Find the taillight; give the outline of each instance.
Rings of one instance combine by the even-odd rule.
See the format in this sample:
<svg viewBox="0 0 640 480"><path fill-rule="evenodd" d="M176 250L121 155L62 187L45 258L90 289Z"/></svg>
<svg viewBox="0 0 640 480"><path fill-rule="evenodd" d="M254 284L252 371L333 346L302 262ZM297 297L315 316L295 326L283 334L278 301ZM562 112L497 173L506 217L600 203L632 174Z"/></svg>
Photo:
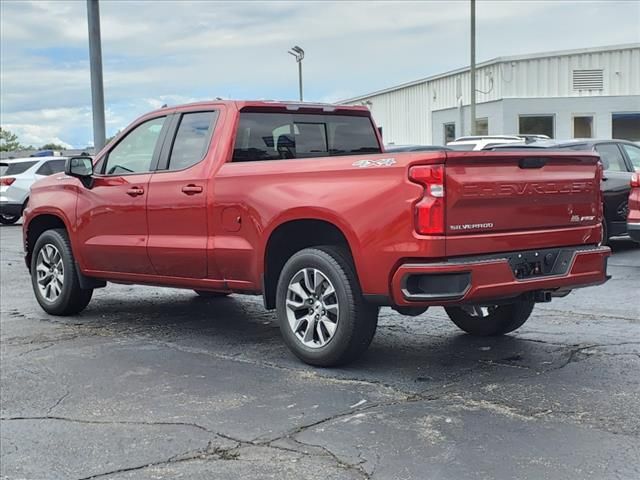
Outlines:
<svg viewBox="0 0 640 480"><path fill-rule="evenodd" d="M636 173L634 173L631 178L630 185L633 188L640 188L640 175Z"/></svg>
<svg viewBox="0 0 640 480"><path fill-rule="evenodd" d="M444 175L445 171L443 165L432 165L430 166L415 166L410 168L409 175L411 180L424 186L424 191L422 199L418 201L415 206L415 226L416 230L419 234L430 235L439 235L444 234L445 228L445 220Z"/></svg>
<svg viewBox="0 0 640 480"><path fill-rule="evenodd" d="M16 179L12 177L1 177L0 180L0 185L5 186L9 186L14 183Z"/></svg>

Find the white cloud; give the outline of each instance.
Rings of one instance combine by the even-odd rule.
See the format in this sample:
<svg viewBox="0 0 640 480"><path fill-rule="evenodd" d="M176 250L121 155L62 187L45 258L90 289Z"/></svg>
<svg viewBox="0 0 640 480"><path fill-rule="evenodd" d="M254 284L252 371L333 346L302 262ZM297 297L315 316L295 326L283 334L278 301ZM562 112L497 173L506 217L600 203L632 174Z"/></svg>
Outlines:
<svg viewBox="0 0 640 480"><path fill-rule="evenodd" d="M18 124L7 124L3 127L18 135L21 143L26 146L32 146L39 147L48 143L53 143L64 146L66 148L73 148L70 144L61 139L58 135L60 133L58 128L54 126L48 125Z"/></svg>

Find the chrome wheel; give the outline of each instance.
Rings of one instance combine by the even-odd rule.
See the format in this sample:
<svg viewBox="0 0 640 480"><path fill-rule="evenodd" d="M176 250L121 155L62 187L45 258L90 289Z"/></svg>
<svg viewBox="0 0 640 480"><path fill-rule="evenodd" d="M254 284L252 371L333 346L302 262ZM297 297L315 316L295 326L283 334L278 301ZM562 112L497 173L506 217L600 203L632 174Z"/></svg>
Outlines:
<svg viewBox="0 0 640 480"><path fill-rule="evenodd" d="M289 326L296 337L304 346L311 348L319 348L325 346L333 337L337 328L339 309L338 298L334 287L330 280L319 270L314 268L304 268L296 273L289 282L286 301L286 313Z"/></svg>
<svg viewBox="0 0 640 480"><path fill-rule="evenodd" d="M62 257L57 247L47 242L40 250L37 257L36 264L37 285L41 297L47 301L52 303L56 301L62 292L64 281L64 267Z"/></svg>

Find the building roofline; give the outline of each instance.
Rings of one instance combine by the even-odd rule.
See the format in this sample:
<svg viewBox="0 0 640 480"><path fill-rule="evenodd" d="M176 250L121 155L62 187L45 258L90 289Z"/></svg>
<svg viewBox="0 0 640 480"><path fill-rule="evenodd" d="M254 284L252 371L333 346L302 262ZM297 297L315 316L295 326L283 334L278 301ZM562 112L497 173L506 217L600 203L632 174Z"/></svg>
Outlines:
<svg viewBox="0 0 640 480"><path fill-rule="evenodd" d="M500 63L545 58L605 52L640 48L640 43L623 44L567 50L551 51L529 54L497 57L477 64L475 68L481 68ZM469 71L470 67L466 66L438 74L407 82L401 84L354 97L338 101L337 104L344 104L353 102L384 94L405 88L425 83L450 76L455 75Z"/></svg>

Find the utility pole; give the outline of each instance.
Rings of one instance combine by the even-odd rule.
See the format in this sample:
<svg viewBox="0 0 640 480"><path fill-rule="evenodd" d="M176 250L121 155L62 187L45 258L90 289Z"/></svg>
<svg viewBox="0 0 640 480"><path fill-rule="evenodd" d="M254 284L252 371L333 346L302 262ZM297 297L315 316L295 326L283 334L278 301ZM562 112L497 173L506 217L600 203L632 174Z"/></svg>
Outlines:
<svg viewBox="0 0 640 480"><path fill-rule="evenodd" d="M304 57L304 50L298 46L294 46L287 52L295 57L298 67L299 92L299 100L303 102L303 94L302 71L302 60Z"/></svg>
<svg viewBox="0 0 640 480"><path fill-rule="evenodd" d="M476 2L475 0L470 0L471 10L471 23L470 56L471 56L470 63L470 88L471 92L470 99L470 135L476 135L476 54L475 50L476 24L476 14L475 10Z"/></svg>
<svg viewBox="0 0 640 480"><path fill-rule="evenodd" d="M298 67L299 87L299 100L303 102L303 92L302 73L302 61L298 61Z"/></svg>
<svg viewBox="0 0 640 480"><path fill-rule="evenodd" d="M90 63L91 84L93 127L94 147L95 153L101 150L105 143L105 121L104 100L101 43L100 23L99 4L99 0L87 0L87 7Z"/></svg>

